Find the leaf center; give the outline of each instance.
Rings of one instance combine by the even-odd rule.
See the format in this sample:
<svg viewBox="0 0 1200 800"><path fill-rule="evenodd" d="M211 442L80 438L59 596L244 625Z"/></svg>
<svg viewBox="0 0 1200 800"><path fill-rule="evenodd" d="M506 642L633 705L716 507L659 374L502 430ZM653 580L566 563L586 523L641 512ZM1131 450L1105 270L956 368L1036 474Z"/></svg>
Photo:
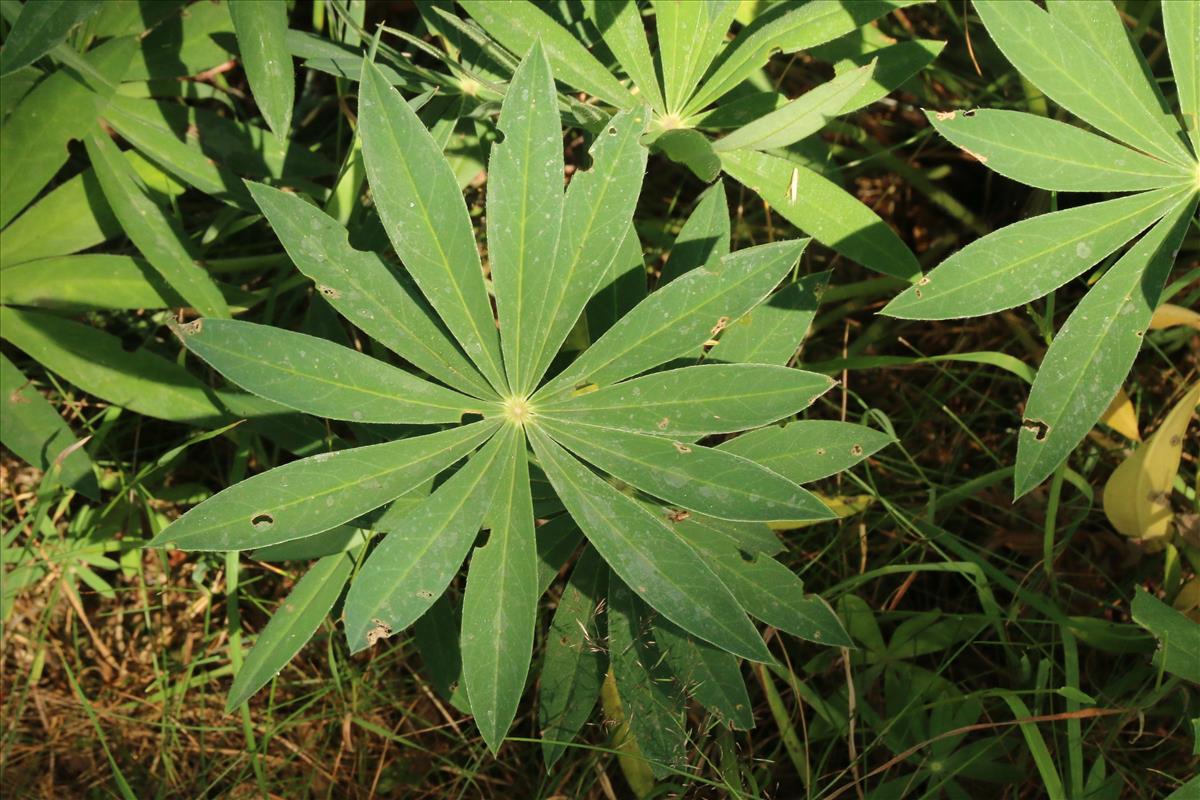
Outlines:
<svg viewBox="0 0 1200 800"><path fill-rule="evenodd" d="M523 426L534 416L533 408L527 398L519 397L510 397L503 402L503 413L506 419L514 425Z"/></svg>

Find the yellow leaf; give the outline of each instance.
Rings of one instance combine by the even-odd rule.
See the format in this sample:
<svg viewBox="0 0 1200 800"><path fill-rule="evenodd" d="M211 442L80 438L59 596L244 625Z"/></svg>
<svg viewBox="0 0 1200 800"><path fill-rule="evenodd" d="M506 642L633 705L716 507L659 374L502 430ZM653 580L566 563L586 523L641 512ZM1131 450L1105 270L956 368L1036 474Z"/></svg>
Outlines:
<svg viewBox="0 0 1200 800"><path fill-rule="evenodd" d="M610 668L601 687L601 703L604 714L610 722L615 724L612 734L611 744L618 752L618 762L627 783L637 798L647 797L654 789L655 781L651 768L630 732L629 722L625 716L613 673Z"/></svg>
<svg viewBox="0 0 1200 800"><path fill-rule="evenodd" d="M1124 535L1156 544L1152 549L1161 549L1171 528L1173 513L1169 501L1172 484L1179 468L1185 434L1200 400L1200 383L1196 383L1169 413L1159 429L1118 466L1106 484L1103 495L1103 508L1112 525Z"/></svg>
<svg viewBox="0 0 1200 800"><path fill-rule="evenodd" d="M1200 330L1200 312L1173 304L1161 304L1154 313L1149 327L1153 330L1168 328L1181 325L1185 325Z"/></svg>
<svg viewBox="0 0 1200 800"><path fill-rule="evenodd" d="M1131 400L1122 386L1100 419L1101 422L1127 438L1137 441L1141 440L1136 413Z"/></svg>
<svg viewBox="0 0 1200 800"><path fill-rule="evenodd" d="M868 495L828 496L814 490L813 493L840 518L845 518L864 512L874 501L874 496ZM832 520L823 520L815 521L809 520L807 521L776 521L767 523L772 530L782 531L808 527Z"/></svg>

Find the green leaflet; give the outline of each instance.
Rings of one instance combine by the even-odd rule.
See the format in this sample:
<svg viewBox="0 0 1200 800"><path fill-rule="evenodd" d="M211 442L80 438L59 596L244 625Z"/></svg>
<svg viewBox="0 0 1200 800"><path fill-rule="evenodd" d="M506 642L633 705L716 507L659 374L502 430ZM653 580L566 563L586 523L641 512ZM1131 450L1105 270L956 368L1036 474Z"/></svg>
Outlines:
<svg viewBox="0 0 1200 800"><path fill-rule="evenodd" d="M1182 114L1191 142L1194 155L1200 159L1200 4L1193 2L1163 3L1162 10L1163 22Z"/></svg>
<svg viewBox="0 0 1200 800"><path fill-rule="evenodd" d="M465 413L481 413L482 405L478 400L421 379L353 349L323 339L270 326L234 320L204 319L173 328L185 346L231 381L254 394L304 412L335 419L374 423L410 423L425 424L460 421Z"/></svg>
<svg viewBox="0 0 1200 800"><path fill-rule="evenodd" d="M719 342L707 353L706 360L711 362L750 363L787 365L796 355L811 326L822 295L828 283L830 271L805 276L787 285L721 332Z"/></svg>
<svg viewBox="0 0 1200 800"><path fill-rule="evenodd" d="M223 63L238 54L229 48L236 41L227 3L189 3L151 30L142 41L142 45L133 53L125 79L132 81L137 80L175 78L195 75Z"/></svg>
<svg viewBox="0 0 1200 800"><path fill-rule="evenodd" d="M322 558L310 567L297 583L260 633L237 674L227 695L225 709L227 714L247 700L279 673L311 638L331 611L349 578L355 562L352 554L339 552Z"/></svg>
<svg viewBox="0 0 1200 800"><path fill-rule="evenodd" d="M1160 125L1170 131L1178 131L1178 123L1169 112L1167 104L1139 47L1132 42L1124 21L1115 4L1109 0L1046 0L1046 8L1051 16L1078 35L1098 55L1108 62L1128 90L1151 115L1160 119Z"/></svg>
<svg viewBox="0 0 1200 800"><path fill-rule="evenodd" d="M0 284L0 302L63 310L176 308L185 305L184 301L147 262L137 257L96 253L55 257L25 262L3 268ZM217 284L227 303L242 311L256 303L255 296L234 286Z"/></svg>
<svg viewBox="0 0 1200 800"><path fill-rule="evenodd" d="M629 109L637 105L634 96L572 35L533 3L523 0L498 5L487 0L460 0L460 4L475 21L513 53L527 53L535 40L539 40L558 79L621 109Z"/></svg>
<svg viewBox="0 0 1200 800"><path fill-rule="evenodd" d="M771 55L777 52L791 53L813 47L850 32L895 9L910 5L917 0L862 0L852 3L844 3L837 0L813 0L800 6L784 3L776 5L756 17L718 57L703 84L687 104L684 114L690 116L721 98L766 64Z"/></svg>
<svg viewBox="0 0 1200 800"><path fill-rule="evenodd" d="M1125 77L1069 26L1031 2L997 2L993 0L979 0L973 5L998 47L1018 70L1049 97L1075 115L1100 130L1145 152L1168 161L1186 164L1192 160L1172 131L1165 126L1162 115L1147 108L1142 94L1130 89L1130 79L1139 80L1141 74Z"/></svg>
<svg viewBox="0 0 1200 800"><path fill-rule="evenodd" d="M704 561L675 535L665 522L588 470L535 427L527 430L541 463L559 495L588 538L612 569L655 609L687 631L740 656L759 661L771 661L771 655L731 594L720 584Z"/></svg>
<svg viewBox="0 0 1200 800"><path fill-rule="evenodd" d="M875 66L870 80L842 107L842 114L865 107L883 98L921 71L939 55L945 46L946 42L924 39L916 39L898 42L881 47L866 46L856 47L862 40L863 31L816 48L811 54L817 58L834 62L835 74L840 74L874 62Z"/></svg>
<svg viewBox="0 0 1200 800"><path fill-rule="evenodd" d="M292 67L292 57L286 42L288 26L288 10L286 4L278 2L261 2L257 0L229 0L229 12L237 38L240 53L250 87L263 118L279 139L286 139L290 126L295 90L295 78Z"/></svg>
<svg viewBox="0 0 1200 800"><path fill-rule="evenodd" d="M533 388L542 377L591 298L601 286L613 261L632 227L631 220L641 186L648 153L640 140L646 129L648 115L643 110L616 114L589 150L592 168L573 175L565 197L562 228L552 274L545 283L541 300L536 306L541 309L537 328L543 335L530 382L520 393Z"/></svg>
<svg viewBox="0 0 1200 800"><path fill-rule="evenodd" d="M563 183L564 169L562 133L553 78L541 44L536 42L518 68L505 95L498 124L505 138L491 149L487 187L487 234L489 259L501 332L501 344L509 385L522 393L534 383L531 375L544 332L538 325L541 309L539 304L554 273L554 263L564 207Z"/></svg>
<svg viewBox="0 0 1200 800"><path fill-rule="evenodd" d="M462 677L462 660L460 636L462 614L461 605L452 596L451 591L445 591L413 625L413 640L421 655L423 670L437 692L465 715L471 713L470 703Z"/></svg>
<svg viewBox="0 0 1200 800"><path fill-rule="evenodd" d="M656 777L662 778L684 765L684 748L687 738L685 697L681 686L668 669L652 637L651 614L638 597L617 575L610 573L606 609L610 670L614 677L629 730Z"/></svg>
<svg viewBox="0 0 1200 800"><path fill-rule="evenodd" d="M589 0L587 6L588 12L606 43L641 94L658 115L667 113L666 104L660 89L653 56L650 50L638 5L634 0Z"/></svg>
<svg viewBox="0 0 1200 800"><path fill-rule="evenodd" d="M599 612L607 590L609 572L604 561L593 547L587 546L577 561L555 611L546 639L546 649L541 669L538 711L538 721L542 739L542 753L547 769L551 768L565 751L566 744L574 739L595 706L607 667L607 649L603 646L605 632Z"/></svg>
<svg viewBox="0 0 1200 800"><path fill-rule="evenodd" d="M476 549L471 557L463 603L462 644L463 674L475 721L491 752L496 753L514 719L524 690L531 657L540 590L525 435L519 426L509 424L498 436L505 440L491 477L495 482L495 495L487 510L491 529L486 545Z"/></svg>
<svg viewBox="0 0 1200 800"><path fill-rule="evenodd" d="M495 324L470 221L453 172L422 122L372 63L364 61L360 87L360 127L365 165L375 202L396 252L454 336L498 392L506 387Z"/></svg>
<svg viewBox="0 0 1200 800"><path fill-rule="evenodd" d="M150 263L185 300L203 316L229 317L228 306L208 273L194 262L188 250L188 240L178 221L166 213L150 199L109 137L101 132L93 132L86 140L87 150L106 199L125 232Z"/></svg>
<svg viewBox="0 0 1200 800"><path fill-rule="evenodd" d="M128 66L137 45L132 37L110 40L82 57L97 75L79 76L68 68L60 68L33 88L23 99L4 124L0 136L0 227L4 226L30 202L68 160L67 142L84 137L95 126L95 120Z"/></svg>
<svg viewBox="0 0 1200 800"><path fill-rule="evenodd" d="M659 498L687 509L724 519L747 521L830 519L834 516L823 503L796 484L747 459L718 450L656 436L626 432L584 424L547 423L542 424L549 435L583 459L615 477Z"/></svg>
<svg viewBox="0 0 1200 800"><path fill-rule="evenodd" d="M414 623L440 596L460 568L475 539L488 508L487 498L494 494L497 462L503 470L506 458L512 455L513 434L511 430L493 438L418 506L401 519L370 554L352 584L345 601L345 631L350 650L355 653ZM470 428L475 428L472 444L495 430L495 425L479 423L432 436L443 436Z"/></svg>
<svg viewBox="0 0 1200 800"><path fill-rule="evenodd" d="M146 546L172 546L192 550L238 550L253 549L321 533L376 508L408 492L468 454L495 430L495 423L484 421L439 432L392 442L318 454L256 475L224 490L180 517Z"/></svg>
<svg viewBox="0 0 1200 800"><path fill-rule="evenodd" d="M0 76L6 76L15 71L31 64L64 42L70 31L100 10L102 4L93 0L39 0L35 2L26 2L6 38L3 49L0 53Z"/></svg>
<svg viewBox="0 0 1200 800"><path fill-rule="evenodd" d="M754 726L751 702L740 669L740 663L736 657L691 636L660 616L655 616L653 620L654 639L668 667L685 690L706 708L720 717L735 729L748 730Z"/></svg>
<svg viewBox="0 0 1200 800"><path fill-rule="evenodd" d="M978 316L1014 307L1042 296L1085 272L1160 218L1181 199L1179 189L1167 188L1045 214L1013 224L975 241L942 262L933 271L891 301L882 313L905 319L946 319Z"/></svg>
<svg viewBox="0 0 1200 800"><path fill-rule="evenodd" d="M569 514L561 514L536 528L537 569L537 594L539 598L553 583L571 556L577 551L582 540L582 533Z"/></svg>
<svg viewBox="0 0 1200 800"><path fill-rule="evenodd" d="M5 339L51 370L81 389L114 404L148 416L175 421L207 424L220 422L225 416L212 393L197 379L179 365L143 349L131 353L125 350L118 339L88 326L46 313L0 306L0 325Z"/></svg>
<svg viewBox="0 0 1200 800"><path fill-rule="evenodd" d="M739 5L738 0L712 0L708 2L691 2L687 0L654 0L655 23L666 98L666 111L671 114L680 114L706 70L720 51L726 34Z"/></svg>
<svg viewBox="0 0 1200 800"><path fill-rule="evenodd" d="M717 449L747 458L799 484L820 480L849 468L896 441L891 436L865 426L835 421L799 420L780 427L774 426L748 432L722 443Z"/></svg>
<svg viewBox="0 0 1200 800"><path fill-rule="evenodd" d="M835 384L832 378L780 366L749 364L711 364L656 372L560 401L536 406L536 413L552 421L578 422L620 430L665 436L688 437L741 431L771 423L803 410Z"/></svg>
<svg viewBox="0 0 1200 800"><path fill-rule="evenodd" d="M713 149L719 153L739 149L764 150L786 147L819 131L829 120L848 110L851 102L871 79L875 66L873 62L865 66L844 72L833 79L809 91L779 108L741 127L714 143Z"/></svg>
<svg viewBox="0 0 1200 800"><path fill-rule="evenodd" d="M405 271L393 271L378 254L352 248L346 230L332 218L298 196L262 184L250 183L248 188L298 269L313 280L326 301L348 320L376 340L431 375L472 396L490 398L496 394L455 343Z"/></svg>
<svg viewBox="0 0 1200 800"><path fill-rule="evenodd" d="M671 524L675 534L703 555L721 582L750 614L765 623L798 637L826 645L848 647L853 645L840 621L828 604L817 596L804 594L802 581L789 569L764 553L757 553L743 549L724 531L700 518L688 518Z"/></svg>
<svg viewBox="0 0 1200 800"><path fill-rule="evenodd" d="M166 118L158 109L159 103L151 100L140 100L116 96L106 107L103 114L106 121L125 139L169 173L205 193L240 207L252 209L253 205L240 178L229 167L209 156L200 147L198 141L202 135L198 132L193 139L180 139L176 133L161 122Z"/></svg>
<svg viewBox="0 0 1200 800"><path fill-rule="evenodd" d="M594 384L602 387L693 351L727 324L739 318L758 304L797 262L808 240L774 242L742 250L725 257L717 269L695 269L650 296L619 321L564 371L546 384L536 396L549 397L580 384Z"/></svg>
<svg viewBox="0 0 1200 800"><path fill-rule="evenodd" d="M62 457L78 440L57 411L8 358L0 354L0 439L7 448L31 465L47 474L42 480L48 484L47 477L53 478L53 482L76 490L91 499L98 500L100 490L95 474L95 466L85 449L76 447ZM55 477L48 474L57 464L61 471Z"/></svg>
<svg viewBox="0 0 1200 800"><path fill-rule="evenodd" d="M705 191L679 232L672 246L667 263L663 268L659 280L659 288L695 269L711 264L713 269L717 269L721 260L729 255L731 247L731 233L727 200L723 180L719 179Z"/></svg>
<svg viewBox="0 0 1200 800"><path fill-rule="evenodd" d="M597 338L648 295L647 278L642 247L636 231L631 223L628 228L615 257L610 264L602 284L588 302L585 312L586 325L590 340Z"/></svg>
<svg viewBox="0 0 1200 800"><path fill-rule="evenodd" d="M298 561L309 561L357 549L362 544L367 540L362 530L349 524L345 524L302 539L293 540L252 551L248 556L255 560L271 562Z"/></svg>
<svg viewBox="0 0 1200 800"><path fill-rule="evenodd" d="M1055 337L1039 369L1025 409L1025 426L1020 430L1014 479L1017 498L1026 493L1055 471L1098 420L1122 384L1135 359L1197 202L1195 196L1174 208L1123 255L1084 297Z"/></svg>
<svg viewBox="0 0 1200 800"><path fill-rule="evenodd" d="M702 181L706 183L713 181L719 174L721 169L721 161L714 149L711 141L698 131L690 129L672 129L662 133L653 140L654 149L663 153L671 160L686 166Z"/></svg>
<svg viewBox="0 0 1200 800"><path fill-rule="evenodd" d="M998 173L1031 186L1055 191L1110 192L1150 189L1188 182L1190 178L1185 167L1161 161L1074 126L1038 115L1023 112L983 109L969 112L926 113L930 121L941 134Z"/></svg>
<svg viewBox="0 0 1200 800"><path fill-rule="evenodd" d="M874 270L900 278L915 278L920 272L920 266L913 255L894 232L871 210L838 186L812 171L781 157L754 151L739 150L721 153L722 167L732 177L763 197L772 208L798 227L832 249Z"/></svg>
<svg viewBox="0 0 1200 800"><path fill-rule="evenodd" d="M1159 642L1159 646L1153 661L1161 669L1194 683L1200 683L1200 631L1195 621L1164 603L1141 588L1136 590L1132 606L1133 620L1152 633Z"/></svg>

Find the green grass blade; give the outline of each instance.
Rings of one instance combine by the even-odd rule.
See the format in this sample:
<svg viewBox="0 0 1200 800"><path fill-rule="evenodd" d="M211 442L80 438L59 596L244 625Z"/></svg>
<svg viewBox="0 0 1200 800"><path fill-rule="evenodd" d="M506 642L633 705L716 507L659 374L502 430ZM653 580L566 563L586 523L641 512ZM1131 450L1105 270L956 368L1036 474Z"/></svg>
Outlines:
<svg viewBox="0 0 1200 800"><path fill-rule="evenodd" d="M107 201L125 232L142 254L176 292L203 316L224 318L229 316L228 305L206 270L195 263L188 249L188 239L177 219L163 211L147 194L111 139L103 132L94 132L85 140L86 148Z"/></svg>
<svg viewBox="0 0 1200 800"><path fill-rule="evenodd" d="M719 445L717 449L747 458L798 484L819 480L845 470L896 441L892 436L865 426L835 421L815 420L799 420L781 427L772 426L742 434Z"/></svg>
<svg viewBox="0 0 1200 800"><path fill-rule="evenodd" d="M525 437L520 427L511 424L500 434L505 440L494 473L496 495L487 509L491 530L486 545L476 549L471 557L463 603L462 644L463 674L476 723L491 752L496 753L512 723L525 688L533 647L539 592L534 522Z"/></svg>
<svg viewBox="0 0 1200 800"><path fill-rule="evenodd" d="M661 91L653 57L650 50L640 10L635 0L592 0L587 6L596 27L621 66L639 92L659 115L667 113L666 105Z"/></svg>
<svg viewBox="0 0 1200 800"><path fill-rule="evenodd" d="M691 636L659 615L653 621L654 637L667 665L687 692L706 708L721 718L735 729L746 730L754 727L752 707L737 657Z"/></svg>
<svg viewBox="0 0 1200 800"><path fill-rule="evenodd" d="M347 522L412 490L471 452L495 430L495 423L484 421L436 433L380 444L318 454L259 474L227 488L184 514L153 539L148 546L172 546L188 550L243 550L263 547L320 533Z"/></svg>
<svg viewBox="0 0 1200 800"><path fill-rule="evenodd" d="M834 516L820 500L792 482L749 460L723 451L672 440L664 437L633 433L583 424L547 423L543 425L550 436L581 458L609 474L644 491L689 510L729 520L752 521L830 519Z"/></svg>
<svg viewBox="0 0 1200 800"><path fill-rule="evenodd" d="M518 0L500 5L486 0L460 0L460 4L479 25L512 53L527 53L535 40L540 40L557 78L568 85L592 95L617 108L628 109L636 107L637 100L585 46L550 16L528 0Z"/></svg>
<svg viewBox="0 0 1200 800"><path fill-rule="evenodd" d="M1163 24L1179 97L1180 108L1192 145L1193 153L1200 159L1200 3L1193 2L1169 2L1162 5Z"/></svg>
<svg viewBox="0 0 1200 800"><path fill-rule="evenodd" d="M295 78L292 65L292 57L286 42L288 26L288 10L286 2L255 0L229 0L229 12L237 38L239 52L256 103L265 121L280 140L287 138L290 126L295 93Z"/></svg>
<svg viewBox="0 0 1200 800"><path fill-rule="evenodd" d="M540 43L535 42L513 77L502 106L498 124L504 140L492 147L488 169L487 196L487 232L488 252L501 332L501 344L509 385L521 394L530 388L537 350L544 333L539 327L540 301L553 274L564 204L563 184L564 168L562 133L557 106L557 95L549 64Z"/></svg>
<svg viewBox="0 0 1200 800"><path fill-rule="evenodd" d="M778 366L751 364L707 364L653 373L558 402L537 406L537 413L552 421L577 422L625 431L673 437L690 437L718 433L732 433L769 424L801 411L835 384L826 376Z"/></svg>
<svg viewBox="0 0 1200 800"><path fill-rule="evenodd" d="M24 97L5 122L0 140L0 227L4 226L31 201L67 162L69 142L83 137L94 128L96 115L100 114L128 66L132 55L137 50L135 39L128 37L108 41L82 57L102 79L78 75L68 68L61 68L43 80Z"/></svg>
<svg viewBox="0 0 1200 800"><path fill-rule="evenodd" d="M786 147L821 130L827 121L843 113L871 78L874 70L874 62L865 66L844 72L833 79L814 88L783 106L733 131L714 144L714 151L721 152L741 149L764 150Z"/></svg>
<svg viewBox="0 0 1200 800"><path fill-rule="evenodd" d="M977 240L952 255L921 280L893 299L881 312L897 318L935 320L981 316L1035 300L1080 275L1154 223L1182 199L1178 189L1165 188L1041 215L1010 225Z"/></svg>
<svg viewBox="0 0 1200 800"><path fill-rule="evenodd" d="M919 275L920 265L895 232L870 209L837 185L818 174L779 156L744 150L721 153L722 165L726 173L761 196L773 209L806 233L843 255L874 270L897 277L911 279Z"/></svg>
<svg viewBox="0 0 1200 800"><path fill-rule="evenodd" d="M0 54L0 76L5 76L36 61L64 42L72 29L98 12L103 4L95 0L39 0L35 2L26 2L21 8L21 12L9 31Z"/></svg>
<svg viewBox="0 0 1200 800"><path fill-rule="evenodd" d="M1144 94L1130 90L1130 82L1143 79L1140 69L1133 75L1124 75L1070 27L1032 2L997 2L993 0L976 0L974 7L997 46L1018 71L1055 102L1095 128L1147 153L1167 161L1186 164L1192 160L1173 132L1164 125L1162 115L1151 110L1141 101Z"/></svg>
<svg viewBox="0 0 1200 800"><path fill-rule="evenodd" d="M803 582L787 567L763 553L746 550L719 525L715 525L701 517L693 516L671 524L675 533L702 554L717 576L747 612L763 622L800 638L826 645L849 647L852 643L840 620L827 603L817 596L805 594Z"/></svg>
<svg viewBox="0 0 1200 800"><path fill-rule="evenodd" d="M252 182L248 188L298 269L313 280L324 299L350 322L406 360L449 385L476 397L495 398L495 392L462 352L406 272L391 269L378 254L355 249L349 242L347 231L335 220L295 194Z"/></svg>
<svg viewBox="0 0 1200 800"><path fill-rule="evenodd" d="M652 607L685 630L732 653L756 661L772 661L760 636L744 615L741 608L700 557L668 527L664 518L660 519L601 479L536 428L527 430L542 465L561 499L605 561Z"/></svg>
<svg viewBox="0 0 1200 800"><path fill-rule="evenodd" d="M678 680L672 675L652 638L651 617L643 602L617 575L610 573L606 609L611 673L614 677L629 731L656 778L663 778L683 766L687 740L686 699Z"/></svg>
<svg viewBox="0 0 1200 800"><path fill-rule="evenodd" d="M648 114L643 110L624 112L615 116L589 149L592 168L574 174L566 194L561 232L552 275L545 285L539 306L541 311L538 327L542 336L530 387L539 381L591 298L601 286L628 233L645 171L648 152L639 140L646 129Z"/></svg>
<svg viewBox="0 0 1200 800"><path fill-rule="evenodd" d="M778 4L758 15L718 56L710 73L686 106L685 114L689 116L718 100L764 66L772 55L779 52L792 53L827 42L852 31L895 9L909 5L919 0L858 0L850 4L839 0L813 0L798 7L787 3Z"/></svg>
<svg viewBox="0 0 1200 800"><path fill-rule="evenodd" d="M930 121L941 134L998 173L1031 186L1049 190L1075 192L1114 192L1152 189L1190 181L1187 168L1150 157L1075 126L1037 115L1017 111L977 110L972 112L926 113Z"/></svg>
<svg viewBox="0 0 1200 800"><path fill-rule="evenodd" d="M444 591L462 565L478 533L488 509L488 500L495 491L496 470L506 468L502 460L510 454L511 433L494 437L424 501L412 510L389 531L358 572L345 600L345 630L351 652L358 652L375 643L379 636L387 636L406 628L424 613Z"/></svg>
<svg viewBox="0 0 1200 800"><path fill-rule="evenodd" d="M710 349L706 357L709 362L772 364L785 366L795 356L808 333L823 293L828 283L830 271L807 275L787 285L723 331L716 346Z"/></svg>
<svg viewBox="0 0 1200 800"><path fill-rule="evenodd" d="M348 553L336 553L324 557L311 566L296 584L260 633L237 673L226 699L225 713L229 713L245 702L282 670L316 632L337 601L354 567L354 558Z"/></svg>
<svg viewBox="0 0 1200 800"><path fill-rule="evenodd" d="M1048 800L1066 800L1066 794L1053 757L1036 723L1020 721L1034 716L1021 698L1010 690L1000 690L1000 695L1009 707L1017 721L1042 782L1042 787Z"/></svg>
<svg viewBox="0 0 1200 800"><path fill-rule="evenodd" d="M538 710L538 722L542 737L542 754L547 769L551 769L565 751L565 743L575 738L595 706L607 668L607 649L604 645L605 636L599 612L607 590L608 568L592 546L587 546L577 561L555 611L546 640L546 649L541 668Z"/></svg>
<svg viewBox="0 0 1200 800"><path fill-rule="evenodd" d="M708 339L726 325L738 319L761 302L797 262L808 240L796 240L772 243L741 250L723 259L717 269L695 269L650 296L619 321L564 371L547 383L539 393L547 397L580 384L592 384L602 387L697 350Z"/></svg>
<svg viewBox="0 0 1200 800"><path fill-rule="evenodd" d="M1019 434L1014 484L1017 498L1038 485L1056 469L1096 423L1124 381L1134 361L1197 203L1195 198L1181 203L1133 245L1084 297L1054 339L1038 371L1024 412L1025 424Z"/></svg>
<svg viewBox="0 0 1200 800"><path fill-rule="evenodd" d="M204 319L173 328L185 346L232 382L254 394L290 408L323 417L370 423L403 423L426 424L459 421L465 413L481 413L481 401L424 380L356 350L320 338L267 325L233 320Z"/></svg>
<svg viewBox="0 0 1200 800"><path fill-rule="evenodd" d="M375 65L364 60L360 88L360 126L366 170L375 202L396 252L459 343L497 391L506 388L496 330L472 227L453 171L427 129L404 99L391 87Z"/></svg>
<svg viewBox="0 0 1200 800"><path fill-rule="evenodd" d="M731 231L728 205L723 180L717 180L712 186L706 189L682 227L673 244L667 262L662 269L658 284L660 288L690 271L711 264L714 270L722 259L729 255L731 247Z"/></svg>
<svg viewBox="0 0 1200 800"><path fill-rule="evenodd" d="M95 465L82 447L74 447L59 463L58 458L78 441L75 435L55 409L8 358L0 354L0 442L23 460L44 473L43 484L49 479L76 490L91 499L98 500L100 490L95 474ZM51 476L51 470L57 465L58 475Z"/></svg>

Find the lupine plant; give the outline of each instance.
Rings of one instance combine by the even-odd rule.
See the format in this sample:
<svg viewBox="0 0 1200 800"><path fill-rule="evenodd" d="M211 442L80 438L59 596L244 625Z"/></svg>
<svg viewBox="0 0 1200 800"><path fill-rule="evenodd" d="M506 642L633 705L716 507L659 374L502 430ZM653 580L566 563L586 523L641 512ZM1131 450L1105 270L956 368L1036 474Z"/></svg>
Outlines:
<svg viewBox="0 0 1200 800"><path fill-rule="evenodd" d="M1056 192L1128 193L1121 197L1056 211L1010 225L969 244L919 280L884 308L884 314L907 319L936 320L985 315L1036 301L1092 269L1094 285L1053 338L1031 389L1018 442L1015 476L1015 495L1023 496L1059 468L1109 405L1131 368L1175 262L1176 251L1193 219L1200 193L1200 3L1164 2L1162 8L1167 45L1176 80L1174 91L1155 82L1140 51L1132 45L1116 8L1107 0L1048 0L1044 10L1035 3L976 0L973 6L1000 50L1035 87L1092 130L1028 112L978 109L927 112L938 132L996 172L1031 186ZM1136 237L1137 241L1117 257L1121 248Z"/></svg>
<svg viewBox="0 0 1200 800"><path fill-rule="evenodd" d="M724 195L713 191L676 243L678 277L634 305L571 360L559 352L587 326L589 300L603 296L622 251L641 254L630 225L645 167L647 110L622 111L594 138L589 169L575 173L565 192L562 132L551 66L536 43L514 76L498 121L504 140L492 149L487 186L486 250L495 314L468 214L452 170L423 123L372 62L363 63L359 99L360 133L373 200L403 267L351 246L339 224L296 194L252 182L248 188L292 258L336 310L408 364L408 369L317 337L242 321L206 317L175 328L186 347L235 384L268 400L327 419L391 426L395 441L323 453L272 469L226 489L182 516L151 543L193 550L259 550L320 536L331 545L260 638L228 699L235 706L272 676L311 634L350 580L342 606L349 648L360 651L422 620L469 560L461 613L461 696L493 751L503 742L525 688L540 596L583 535L586 542L553 625L542 680L541 714L551 763L595 705L607 659L644 753L660 765L677 759L683 694L667 690L661 671L732 725L752 724L736 659L772 660L748 615L828 645L849 643L835 614L771 556L780 549L767 521L817 521L834 517L819 498L797 485L853 464L889 441L883 434L842 422L763 427L796 414L831 387L831 378L784 366L797 349L803 310L786 319L754 312L791 274L808 240L780 241L730 252ZM812 298L815 281L801 280L780 291L782 305ZM704 437L757 429L713 447ZM607 607L607 636L596 629L600 606ZM367 545L347 524L377 533Z"/></svg>
<svg viewBox="0 0 1200 800"><path fill-rule="evenodd" d="M730 37L729 30L739 12L739 0L662 0L651 3L653 26L645 26L638 3L631 0L588 1L581 16L562 22L529 0L500 4L479 0L460 0L460 5L501 47L523 53L536 38L542 41L560 82L618 110L648 104L651 114L647 137L653 148L686 165L707 182L724 172L761 195L778 213L823 244L868 267L901 278L913 278L921 271L912 253L876 214L815 168L802 146L831 120L876 102L931 61L943 43L925 40L879 42L863 39L862 30L875 20L916 0L816 0L802 4L780 3L765 7ZM778 91L756 87L752 81L775 53L796 54L824 46L838 58L838 76L791 100ZM596 54L606 54L612 67Z"/></svg>

